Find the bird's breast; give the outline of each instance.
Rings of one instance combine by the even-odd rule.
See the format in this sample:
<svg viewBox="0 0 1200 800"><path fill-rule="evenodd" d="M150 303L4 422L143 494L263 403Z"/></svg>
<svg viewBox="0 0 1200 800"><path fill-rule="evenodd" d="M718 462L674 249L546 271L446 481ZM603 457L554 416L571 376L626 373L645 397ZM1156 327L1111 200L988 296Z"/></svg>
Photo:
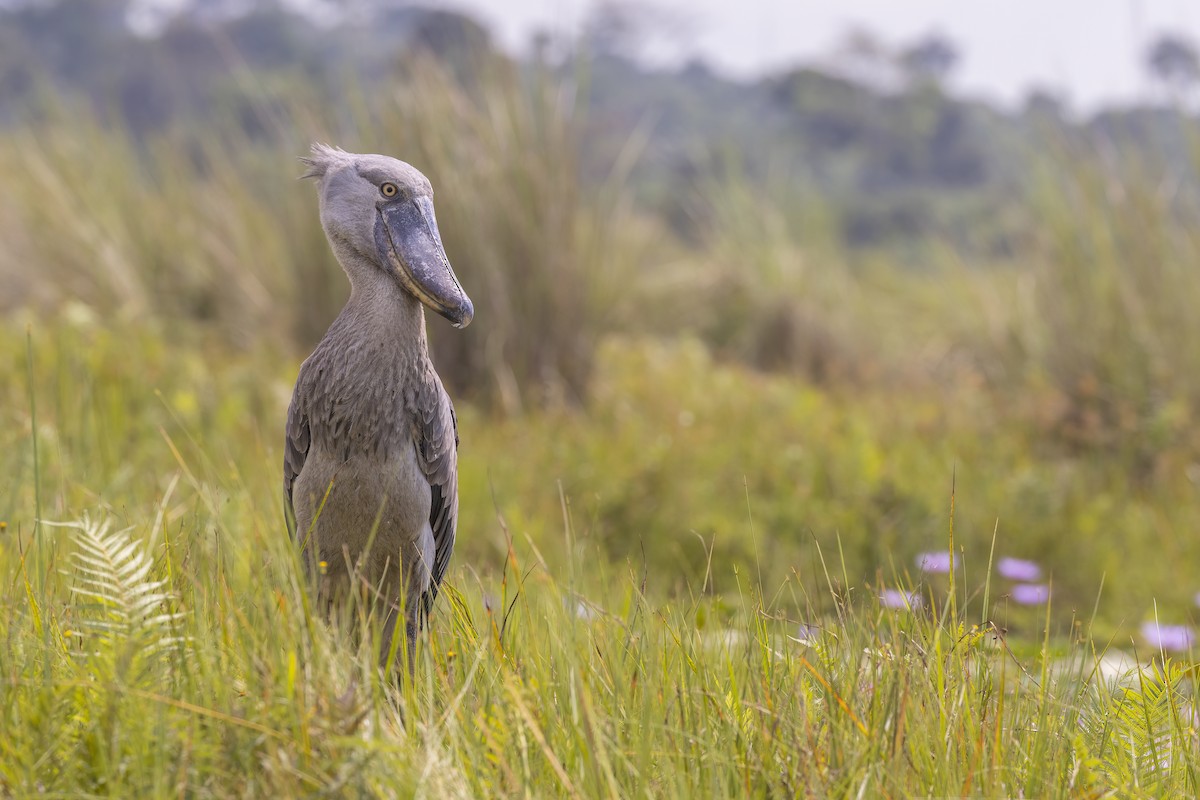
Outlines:
<svg viewBox="0 0 1200 800"><path fill-rule="evenodd" d="M349 458L323 448L313 448L296 482L294 496L297 522L301 530L311 530L322 560L332 564L349 559L356 561L371 547L371 562L398 564L410 560L417 551L423 549L429 525L431 489L420 469L412 449L383 455L352 454Z"/></svg>
<svg viewBox="0 0 1200 800"><path fill-rule="evenodd" d="M372 529L377 529L377 541L389 548L420 537L428 527L431 498L430 484L419 464L414 419L414 402L419 365L370 342L326 340L302 367L298 389L304 398L311 439L309 454L295 484L294 501L298 525L317 522L324 544L356 552L365 545Z"/></svg>

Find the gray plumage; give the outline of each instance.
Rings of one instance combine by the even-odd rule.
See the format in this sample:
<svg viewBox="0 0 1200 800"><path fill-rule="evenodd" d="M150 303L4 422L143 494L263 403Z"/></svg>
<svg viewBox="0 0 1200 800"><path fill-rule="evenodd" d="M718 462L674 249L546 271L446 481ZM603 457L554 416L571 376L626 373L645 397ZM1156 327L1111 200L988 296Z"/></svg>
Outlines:
<svg viewBox="0 0 1200 800"><path fill-rule="evenodd" d="M453 552L458 511L456 420L451 403L428 355L423 302L461 328L470 322L474 310L446 259L433 212L432 191L426 177L408 164L385 156L352 154L317 144L305 176L319 180L321 221L332 248L352 284L350 299L309 358L302 364L288 412L284 461L284 485L289 521L311 565L321 574L322 591L332 598L348 589L351 575L356 568L388 605L384 641L386 654L399 607L404 606L410 651L423 614L428 614Z"/></svg>

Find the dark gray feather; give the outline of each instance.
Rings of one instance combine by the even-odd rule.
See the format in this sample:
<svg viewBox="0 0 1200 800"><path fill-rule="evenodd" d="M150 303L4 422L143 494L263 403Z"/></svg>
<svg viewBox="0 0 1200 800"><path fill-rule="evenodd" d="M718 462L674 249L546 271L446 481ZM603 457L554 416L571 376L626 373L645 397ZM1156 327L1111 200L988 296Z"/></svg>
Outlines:
<svg viewBox="0 0 1200 800"><path fill-rule="evenodd" d="M436 374L431 367L422 378L416 397L416 413L413 420L418 459L431 487L430 523L435 545L434 561L431 567L431 583L423 598L424 612L429 613L447 569L454 548L458 510L457 465L457 423L451 402Z"/></svg>
<svg viewBox="0 0 1200 800"><path fill-rule="evenodd" d="M309 450L311 439L308 418L298 406L297 400L294 396L289 406L286 426L283 471L286 519L290 534L296 537L293 492L294 483L304 464Z"/></svg>

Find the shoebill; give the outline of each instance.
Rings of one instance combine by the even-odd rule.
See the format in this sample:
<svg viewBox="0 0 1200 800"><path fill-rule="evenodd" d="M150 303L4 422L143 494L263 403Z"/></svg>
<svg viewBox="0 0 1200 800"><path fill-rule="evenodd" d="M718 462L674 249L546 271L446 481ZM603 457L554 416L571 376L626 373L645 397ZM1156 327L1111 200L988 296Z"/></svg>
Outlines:
<svg viewBox="0 0 1200 800"><path fill-rule="evenodd" d="M410 667L416 635L433 602L453 551L458 510L456 421L453 407L429 357L423 306L430 308L461 329L471 322L474 309L446 257L435 218L432 189L427 178L411 165L386 156L354 154L314 144L305 176L317 180L321 222L333 251L351 282L349 301L301 367L288 412L284 462L284 489L290 528L302 546L309 572L319 576L320 594L329 602L358 586L384 605L383 657L388 654L400 609L404 611Z"/></svg>

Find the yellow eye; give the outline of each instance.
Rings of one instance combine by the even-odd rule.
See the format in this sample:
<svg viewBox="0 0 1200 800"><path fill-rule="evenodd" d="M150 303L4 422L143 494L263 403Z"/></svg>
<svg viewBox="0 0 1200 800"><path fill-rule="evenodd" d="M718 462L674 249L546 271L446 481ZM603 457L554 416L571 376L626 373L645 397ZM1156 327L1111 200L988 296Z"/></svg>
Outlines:
<svg viewBox="0 0 1200 800"><path fill-rule="evenodd" d="M386 182L381 185L380 189L382 194L386 197L390 198L395 197L398 193L398 188L394 183Z"/></svg>

